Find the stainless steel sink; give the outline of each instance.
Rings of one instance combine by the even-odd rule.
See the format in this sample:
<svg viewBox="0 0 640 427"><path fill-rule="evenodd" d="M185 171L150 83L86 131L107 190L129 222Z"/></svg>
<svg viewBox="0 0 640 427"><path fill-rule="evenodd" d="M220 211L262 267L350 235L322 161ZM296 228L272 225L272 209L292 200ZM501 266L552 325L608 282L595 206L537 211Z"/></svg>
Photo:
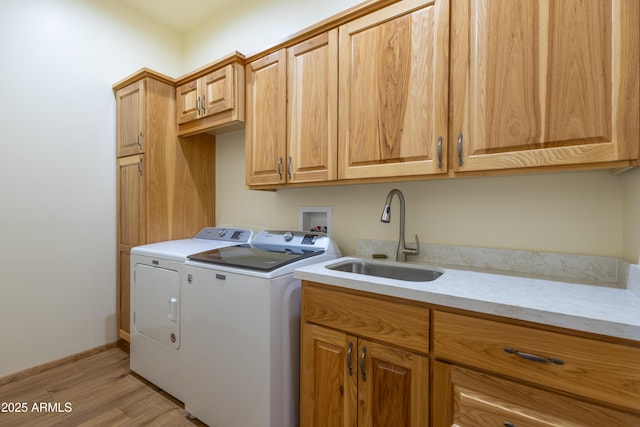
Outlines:
<svg viewBox="0 0 640 427"><path fill-rule="evenodd" d="M427 282L435 280L443 274L443 272L425 268L383 264L364 261L347 261L345 262L326 266L326 268L333 270L365 275L388 278L392 279L417 282Z"/></svg>

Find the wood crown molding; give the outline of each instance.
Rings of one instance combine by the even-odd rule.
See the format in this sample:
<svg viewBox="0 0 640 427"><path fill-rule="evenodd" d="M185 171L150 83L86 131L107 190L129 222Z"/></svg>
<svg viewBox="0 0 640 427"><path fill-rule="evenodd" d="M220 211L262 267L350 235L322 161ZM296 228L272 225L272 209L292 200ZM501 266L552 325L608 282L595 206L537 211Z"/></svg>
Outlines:
<svg viewBox="0 0 640 427"><path fill-rule="evenodd" d="M113 92L114 92L135 82L143 79L148 77L166 83L170 85L175 86L175 79L145 67L141 68L141 69L127 77L116 83L112 86Z"/></svg>

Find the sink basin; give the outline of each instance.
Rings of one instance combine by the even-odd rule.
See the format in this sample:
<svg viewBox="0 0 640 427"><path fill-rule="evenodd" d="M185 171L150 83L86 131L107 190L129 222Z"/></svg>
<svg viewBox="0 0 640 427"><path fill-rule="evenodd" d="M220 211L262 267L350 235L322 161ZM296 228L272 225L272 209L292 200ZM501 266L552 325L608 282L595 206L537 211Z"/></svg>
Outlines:
<svg viewBox="0 0 640 427"><path fill-rule="evenodd" d="M365 275L415 282L427 282L435 280L443 274L443 272L425 268L383 264L364 261L347 261L345 262L326 266L326 268L333 270Z"/></svg>

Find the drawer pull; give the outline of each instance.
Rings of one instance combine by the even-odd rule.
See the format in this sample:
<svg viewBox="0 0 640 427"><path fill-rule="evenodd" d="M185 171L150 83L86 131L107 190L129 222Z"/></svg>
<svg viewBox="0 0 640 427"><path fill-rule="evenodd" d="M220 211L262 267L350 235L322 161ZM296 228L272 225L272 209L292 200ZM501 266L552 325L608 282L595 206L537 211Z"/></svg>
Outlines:
<svg viewBox="0 0 640 427"><path fill-rule="evenodd" d="M279 176L279 180L282 180L283 178L282 171L282 167L283 159L284 158L280 157L277 166L277 172Z"/></svg>
<svg viewBox="0 0 640 427"><path fill-rule="evenodd" d="M533 361L544 363L553 363L557 365L562 365L565 363L562 359L554 358L550 358L539 356L532 354L521 352L516 350L511 347L504 347L504 351L510 354L514 354L520 357Z"/></svg>
<svg viewBox="0 0 640 427"><path fill-rule="evenodd" d="M364 381L365 383L367 379L365 369L366 348L367 347L363 347L362 349L361 356L360 366L362 378L363 383Z"/></svg>
<svg viewBox="0 0 640 427"><path fill-rule="evenodd" d="M351 376L353 375L353 371L351 363L351 358L353 347L353 343L351 342L349 342L347 353L346 360L348 371L348 375Z"/></svg>

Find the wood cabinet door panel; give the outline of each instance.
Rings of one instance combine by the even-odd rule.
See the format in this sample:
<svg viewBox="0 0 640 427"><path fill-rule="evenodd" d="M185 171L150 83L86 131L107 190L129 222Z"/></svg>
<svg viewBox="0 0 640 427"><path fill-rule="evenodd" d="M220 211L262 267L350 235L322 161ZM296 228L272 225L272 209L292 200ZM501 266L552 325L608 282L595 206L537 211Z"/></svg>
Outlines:
<svg viewBox="0 0 640 427"><path fill-rule="evenodd" d="M246 66L247 93L247 117L245 130L246 146L246 180L248 185L257 184L273 184L284 183L286 162L286 51L283 49L251 63Z"/></svg>
<svg viewBox="0 0 640 427"><path fill-rule="evenodd" d="M202 116L207 116L223 112L234 108L234 92L235 82L233 65L230 64L207 75L201 79L202 89L201 88L203 113Z"/></svg>
<svg viewBox="0 0 640 427"><path fill-rule="evenodd" d="M131 310L130 299L131 299L130 292L130 253L131 247L124 247L120 246L118 253L118 270L119 276L117 293L118 315L118 335L129 342Z"/></svg>
<svg viewBox="0 0 640 427"><path fill-rule="evenodd" d="M342 115L339 127L339 175L340 179L417 175L446 172L446 154L441 155L441 165L438 160L438 139L442 137L441 153L446 153L448 105L447 83L448 77L448 33L449 1L420 1L412 0L398 3L351 22L340 27L339 106Z"/></svg>
<svg viewBox="0 0 640 427"><path fill-rule="evenodd" d="M194 80L178 87L176 91L177 95L176 109L177 113L177 122L180 124L197 119L198 117L199 102L198 98L199 94L198 89L198 81Z"/></svg>
<svg viewBox="0 0 640 427"><path fill-rule="evenodd" d="M304 324L302 328L301 361L301 427L356 427L357 367L356 355L357 347L357 338L349 336L343 333L314 325Z"/></svg>
<svg viewBox="0 0 640 427"><path fill-rule="evenodd" d="M117 157L124 157L137 154L143 152L144 148L143 140L144 136L145 112L145 81L141 80L116 92L117 147Z"/></svg>
<svg viewBox="0 0 640 427"><path fill-rule="evenodd" d="M638 64L640 45L640 14L638 2L633 0L609 0L585 4L582 0L549 1L507 0L461 1L452 2L452 137L462 136L461 146L455 148L454 165L457 171L501 169L615 161L637 158L639 130L638 115L640 94Z"/></svg>
<svg viewBox="0 0 640 427"><path fill-rule="evenodd" d="M119 245L131 247L146 243L146 223L144 219L146 214L145 198L145 178L144 173L145 161L144 163L145 155L138 155L118 159L118 166L118 241Z"/></svg>
<svg viewBox="0 0 640 427"><path fill-rule="evenodd" d="M337 30L332 30L326 33L287 49L288 109L288 162L289 182L329 181L337 179L337 137L338 107L337 102L338 82L338 47Z"/></svg>
<svg viewBox="0 0 640 427"><path fill-rule="evenodd" d="M360 339L358 346L358 426L363 427L383 426L406 427L420 427L428 425L429 390L429 379L428 358L423 356L366 340Z"/></svg>

